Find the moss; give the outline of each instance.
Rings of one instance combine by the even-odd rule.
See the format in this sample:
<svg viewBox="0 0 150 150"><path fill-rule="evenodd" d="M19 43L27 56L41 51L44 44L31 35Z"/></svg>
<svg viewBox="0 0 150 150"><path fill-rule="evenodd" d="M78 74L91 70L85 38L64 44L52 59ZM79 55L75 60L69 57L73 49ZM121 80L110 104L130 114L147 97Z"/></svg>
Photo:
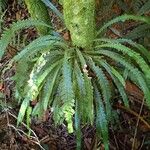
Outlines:
<svg viewBox="0 0 150 150"><path fill-rule="evenodd" d="M70 31L73 44L79 47L85 48L90 47L95 36L95 0L64 0L63 3L63 10L65 23L69 31Z"/></svg>
<svg viewBox="0 0 150 150"><path fill-rule="evenodd" d="M43 2L39 0L25 0L25 2L27 6L27 8L32 18L40 20L49 25L51 25L51 21L49 16L47 8ZM37 29L39 33L39 34L44 35L51 33L52 30L49 28L47 27L43 27L43 26L41 27L37 27Z"/></svg>

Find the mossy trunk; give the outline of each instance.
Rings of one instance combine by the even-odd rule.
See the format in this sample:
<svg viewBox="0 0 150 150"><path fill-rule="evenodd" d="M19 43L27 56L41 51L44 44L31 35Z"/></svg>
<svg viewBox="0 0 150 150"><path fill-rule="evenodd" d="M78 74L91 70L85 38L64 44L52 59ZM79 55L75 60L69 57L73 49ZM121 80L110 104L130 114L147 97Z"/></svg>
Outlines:
<svg viewBox="0 0 150 150"><path fill-rule="evenodd" d="M79 46L77 47L87 48L91 47L93 40L95 37L95 0L63 0L62 5L63 3L63 11L65 23L67 27L70 32L72 41L74 45Z"/></svg>
<svg viewBox="0 0 150 150"><path fill-rule="evenodd" d="M51 25L51 23L50 16L49 16L47 8L44 3L40 0L25 0L25 3L27 6L28 11L33 19L37 19L40 20L49 25ZM51 33L52 31L53 30L47 27L39 26L37 28L39 34L42 35L46 35Z"/></svg>

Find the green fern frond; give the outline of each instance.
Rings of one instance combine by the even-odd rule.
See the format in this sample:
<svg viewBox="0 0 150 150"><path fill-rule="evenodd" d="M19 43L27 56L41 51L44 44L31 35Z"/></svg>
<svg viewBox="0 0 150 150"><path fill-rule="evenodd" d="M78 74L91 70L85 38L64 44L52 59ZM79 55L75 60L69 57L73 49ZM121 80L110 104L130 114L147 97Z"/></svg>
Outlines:
<svg viewBox="0 0 150 150"><path fill-rule="evenodd" d="M149 12L150 6L150 1L148 0L133 0L131 4L131 6L130 6L134 13L139 14L137 15L142 15Z"/></svg>
<svg viewBox="0 0 150 150"><path fill-rule="evenodd" d="M148 24L143 24L141 25L140 25L135 28L124 36L123 37L123 38L135 40L136 39L144 37L149 37L150 33L150 25Z"/></svg>
<svg viewBox="0 0 150 150"><path fill-rule="evenodd" d="M125 91L125 81L118 71L117 75L113 70L112 72L112 66L111 66L105 61L100 61L102 60L98 61L103 68L106 68L104 69L108 72L117 88L121 96L125 106L128 107L129 107L129 103L127 95Z"/></svg>
<svg viewBox="0 0 150 150"><path fill-rule="evenodd" d="M50 26L40 21L36 20L29 19L27 20L21 20L20 22L20 20L15 23L13 23L9 29L6 29L2 35L0 42L0 50L1 48L0 55L0 60L3 55L5 51L5 50L12 39L13 36L14 38L15 33L19 30L33 26L45 26L51 28Z"/></svg>
<svg viewBox="0 0 150 150"><path fill-rule="evenodd" d="M27 95L26 97L23 101L20 107L20 109L18 115L17 121L17 125L19 125L19 123L21 123L25 115L26 111L29 106L30 99Z"/></svg>
<svg viewBox="0 0 150 150"><path fill-rule="evenodd" d="M99 93L97 86L96 88L96 84L94 84L94 95L96 103L96 130L99 137L101 137L102 134L102 139L104 144L105 150L109 150L109 146L108 135L108 124L107 119L104 108L100 92Z"/></svg>
<svg viewBox="0 0 150 150"><path fill-rule="evenodd" d="M125 38L121 39L123 38L119 39L117 39L113 42L117 41L116 42L127 44L125 43L130 44L133 48L137 48L134 50L139 52L138 53L142 54L150 63L150 54L148 50L142 45L132 41L133 40L127 39L123 39Z"/></svg>
<svg viewBox="0 0 150 150"><path fill-rule="evenodd" d="M81 122L80 115L77 107L81 107L80 106L78 103L79 100L76 101L76 106L75 111L76 109L75 114L75 126L76 136L76 140L77 148L75 149L80 150L81 148L81 132L82 134L81 128L81 124L80 126Z"/></svg>
<svg viewBox="0 0 150 150"><path fill-rule="evenodd" d="M49 104L50 106L52 102L52 97L54 86L55 83L60 69L60 67L59 67L55 69L52 73L48 75L48 78L47 78L43 87L41 95L41 99L40 100L42 101L43 105L43 110L46 111Z"/></svg>
<svg viewBox="0 0 150 150"><path fill-rule="evenodd" d="M32 63L29 59L25 58L21 60L20 60L18 64L16 66L16 70L17 70L14 76L13 77L13 81L14 79L16 83L15 96L18 101L19 99L19 104L20 102L21 97L23 97L25 93L24 92L24 88L27 84L27 82L29 79L29 75L32 69L33 61Z"/></svg>
<svg viewBox="0 0 150 150"><path fill-rule="evenodd" d="M116 1L119 6L124 12L128 12L129 10L129 8L126 2L123 1L125 0L116 0Z"/></svg>
<svg viewBox="0 0 150 150"><path fill-rule="evenodd" d="M7 4L8 0L3 1L5 0L0 0L0 16L3 12L4 9L5 11Z"/></svg>
<svg viewBox="0 0 150 150"><path fill-rule="evenodd" d="M93 104L93 88L91 78L89 77L88 76L85 72L84 74L84 79L86 91L86 97L85 106L87 106L86 111L84 112L86 115L87 116L88 115L87 119L88 118L87 122L90 122L88 123L93 124L94 117L94 113L93 108L94 107Z"/></svg>
<svg viewBox="0 0 150 150"><path fill-rule="evenodd" d="M150 90L148 88L144 78L143 79L142 73L137 69L139 68L136 68L133 66L128 62L120 55L114 52L111 52L107 50L102 50L98 51L101 52L99 53L109 57L118 62L124 66L134 75L136 80L139 84L139 86L143 92L145 96L146 100L148 106L150 106Z"/></svg>
<svg viewBox="0 0 150 150"><path fill-rule="evenodd" d="M127 20L131 20L144 22L145 23L150 24L150 18L148 17L141 16L129 15L125 14L125 15L120 16L113 19L107 23L103 26L101 28L97 33L97 35L99 35L110 26L115 23L120 22L120 21L123 22Z"/></svg>
<svg viewBox="0 0 150 150"><path fill-rule="evenodd" d="M146 2L145 3L140 9L137 13L138 15L142 15L146 13L149 13L150 11L150 0L149 0Z"/></svg>
<svg viewBox="0 0 150 150"><path fill-rule="evenodd" d="M86 123L86 118L88 118L87 114L88 116L87 112L86 114L84 110L87 108L87 105L85 105L86 99L87 98L86 93L85 85L84 81L84 77L81 71L77 62L75 62L75 73L77 88L76 86L77 93L76 91L77 95L77 102L76 102L78 105L77 109L80 111L78 112L84 123L85 121Z"/></svg>
<svg viewBox="0 0 150 150"><path fill-rule="evenodd" d="M87 66L86 62L80 50L76 49L77 55L80 61L82 69L86 67L84 66Z"/></svg>
<svg viewBox="0 0 150 150"><path fill-rule="evenodd" d="M63 42L61 38L57 37L54 37L50 35L46 36L40 37L35 40L32 42L27 46L11 60L14 61L20 61L18 60L25 58L23 57L28 57L33 56L37 54L39 53L37 52L44 52L42 53L49 51L55 50L55 49L59 50L64 49L67 47L65 43ZM60 52L61 54L61 51Z"/></svg>
<svg viewBox="0 0 150 150"><path fill-rule="evenodd" d="M65 119L62 104L63 106L63 102L61 94L63 86L63 79L61 78L60 77L58 85L56 89L56 96L55 96L53 101L52 106L53 117L55 125L59 125L63 123Z"/></svg>
<svg viewBox="0 0 150 150"><path fill-rule="evenodd" d="M105 47L112 48L113 48L117 50L118 51L119 51L123 52L123 54L128 54L126 55L130 56L130 58L134 59L137 64L138 64L141 69L145 74L147 77L148 78L150 78L150 68L145 61L140 55L140 54L137 53L131 49L123 45L118 43L114 43L108 40L104 41L109 43L99 45L95 47L107 48Z"/></svg>
<svg viewBox="0 0 150 150"><path fill-rule="evenodd" d="M83 122L87 121L91 123L92 124L94 118L93 114L94 116L93 112L94 114L93 109L93 87L91 82L91 78L87 76L89 75L87 68L87 64L85 58L83 56L82 52L80 50L76 49L77 55L79 59L79 61L81 64L82 69L83 73L84 80L84 84L86 92L86 96L84 104L85 106L84 105L85 110L83 120ZM84 119L87 118L86 120Z"/></svg>
<svg viewBox="0 0 150 150"><path fill-rule="evenodd" d="M30 75L30 80L29 78L28 84L25 90L27 92L26 97L23 101L20 108L17 123L18 121L18 124L23 120L26 110L29 105L29 102L36 99L39 93L39 91L41 87L40 87L42 83L49 73L57 66L61 63L61 61L57 61L53 63L50 67L45 70L43 70L43 65L45 68L45 61L43 55L39 58L39 59L37 63L35 65Z"/></svg>
<svg viewBox="0 0 150 150"><path fill-rule="evenodd" d="M44 4L52 10L61 20L62 22L63 20L63 16L57 8L48 0L41 0Z"/></svg>
<svg viewBox="0 0 150 150"><path fill-rule="evenodd" d="M146 57L149 62L150 60L150 54L148 50L142 45L133 41L130 39L121 38L115 39L101 38L93 40L96 42L96 46L97 44L101 44L102 41L109 42L107 41L114 43L126 44L124 45L128 44L133 47L133 51L134 50Z"/></svg>
<svg viewBox="0 0 150 150"><path fill-rule="evenodd" d="M30 127L31 123L31 119L32 107L29 106L27 110L26 117L26 121L27 127L29 131L28 135L30 136L31 132Z"/></svg>
<svg viewBox="0 0 150 150"><path fill-rule="evenodd" d="M35 117L35 116L39 118L41 118L41 115L42 117L44 112L43 111L43 104L41 100L39 98L39 100L35 106L34 107L32 111L32 112L31 116Z"/></svg>
<svg viewBox="0 0 150 150"><path fill-rule="evenodd" d="M94 72L97 78L99 85L100 86L103 97L105 103L106 111L108 119L109 121L111 118L111 108L112 110L110 101L111 99L111 90L109 82L106 76L100 67L96 66L95 65L93 61L91 59L89 62L91 68Z"/></svg>
<svg viewBox="0 0 150 150"><path fill-rule="evenodd" d="M81 122L85 122L84 120L86 120L86 116L85 119L83 119L85 113L84 112L84 108L86 108L84 104L84 101L86 97L86 93L84 83L83 75L81 71L77 62L76 60L74 66L74 70L75 68L74 73L74 83L75 99L75 115L74 119L75 121L74 125L75 123L75 128L76 138L77 148L75 148L81 150L81 133L82 135L81 126Z"/></svg>
<svg viewBox="0 0 150 150"><path fill-rule="evenodd" d="M71 65L69 61L69 57L71 57L66 53L68 53L67 49L65 52L63 66L62 70L63 74L63 85L61 95L62 95L63 105L63 109L62 109L64 113L65 119L68 125L67 124L68 132L71 133L73 132L73 120L72 120L74 113L75 113L73 108L75 104L74 99L75 98L73 90L72 77L72 70Z"/></svg>

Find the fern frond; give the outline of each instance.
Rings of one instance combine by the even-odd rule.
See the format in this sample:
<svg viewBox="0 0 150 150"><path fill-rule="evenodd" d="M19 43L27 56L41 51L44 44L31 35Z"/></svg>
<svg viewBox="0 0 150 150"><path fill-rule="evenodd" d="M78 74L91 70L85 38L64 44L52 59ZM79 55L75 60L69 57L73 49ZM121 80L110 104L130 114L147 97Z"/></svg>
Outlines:
<svg viewBox="0 0 150 150"><path fill-rule="evenodd" d="M91 82L91 78L89 77L88 76L87 64L85 59L81 51L77 49L76 48L77 55L79 59L79 61L81 64L82 69L83 71L84 83L86 92L86 96L84 104L85 110L83 120L83 122L87 121L91 123L92 124L94 118L92 117L94 117L93 114L94 116L93 112L94 114L93 109L93 87ZM84 119L87 118L86 120Z"/></svg>
<svg viewBox="0 0 150 150"><path fill-rule="evenodd" d="M62 22L63 20L63 16L60 12L50 1L46 0L41 0L44 4L52 10L61 20Z"/></svg>
<svg viewBox="0 0 150 150"><path fill-rule="evenodd" d="M35 117L35 116L39 118L41 118L41 115L42 117L44 112L43 111L43 103L40 99L34 107L32 111L31 116Z"/></svg>
<svg viewBox="0 0 150 150"><path fill-rule="evenodd" d="M84 75L84 79L86 91L86 97L87 95L85 103L86 107L87 105L86 112L84 112L86 115L88 119L87 122L90 122L88 123L93 124L94 118L94 114L93 107L94 109L93 102L93 88L91 78L89 77L88 76L85 72Z"/></svg>
<svg viewBox="0 0 150 150"><path fill-rule="evenodd" d="M87 66L86 62L80 50L76 49L77 55L80 61L82 69L86 67L84 66Z"/></svg>
<svg viewBox="0 0 150 150"><path fill-rule="evenodd" d="M58 68L57 68L50 74L49 75L45 82L44 86L43 87L41 95L41 99L40 100L42 101L43 105L43 110L46 111L49 104L50 106L52 102L52 95L54 87L54 85L56 81L60 68L59 66Z"/></svg>
<svg viewBox="0 0 150 150"><path fill-rule="evenodd" d="M73 132L73 123L72 119L74 114L75 113L73 108L74 106L74 95L72 81L72 70L71 66L69 62L69 57L67 49L65 52L63 66L62 70L63 72L63 81L62 94L61 92L63 103L64 101L62 108L63 106L63 110L65 118L65 119L68 125L67 124L68 132L71 133Z"/></svg>
<svg viewBox="0 0 150 150"><path fill-rule="evenodd" d="M23 101L20 108L17 123L18 121L18 124L22 121L25 114L26 110L29 105L29 102L36 99L39 93L40 87L40 86L49 73L57 66L61 63L61 61L57 61L55 62L45 70L43 70L43 65L45 68L45 64L46 60L44 60L43 54L39 59L37 63L35 65L30 75L30 80L29 78L28 84L25 90L27 92L26 97Z"/></svg>
<svg viewBox="0 0 150 150"><path fill-rule="evenodd" d="M109 121L111 117L111 108L112 110L110 101L111 97L111 90L109 82L106 76L102 70L102 69L97 66L95 66L95 64L91 59L89 62L91 68L94 72L96 76L100 87L102 92L104 101L105 103L106 111L108 119Z"/></svg>
<svg viewBox="0 0 150 150"><path fill-rule="evenodd" d="M150 0L149 0L146 2L145 3L140 9L137 13L138 15L142 15L146 13L149 13L150 11Z"/></svg>
<svg viewBox="0 0 150 150"><path fill-rule="evenodd" d="M128 6L124 1L125 0L116 0L116 1L119 6L124 12L128 12L129 11L129 7Z"/></svg>
<svg viewBox="0 0 150 150"><path fill-rule="evenodd" d="M150 62L150 54L148 50L142 45L132 41L133 40L127 39L126 39L122 38L124 39L120 38L122 39L117 39L113 42L117 41L115 42L123 43L127 43L134 47L134 49L135 47L137 51L141 54Z"/></svg>
<svg viewBox="0 0 150 150"><path fill-rule="evenodd" d="M101 95L99 92L97 86L96 88L96 84L94 84L94 95L96 103L96 130L99 137L101 137L102 134L102 139L104 144L105 150L109 150L109 147L108 142L109 144L108 137L108 124L107 119L104 108L102 100Z"/></svg>
<svg viewBox="0 0 150 150"><path fill-rule="evenodd" d="M119 22L119 21L123 22L127 20L131 20L144 22L145 23L150 24L150 18L148 17L141 16L129 15L125 14L125 15L120 16L113 19L107 23L103 26L101 28L97 33L98 36L100 34L110 26L115 23Z"/></svg>
<svg viewBox="0 0 150 150"><path fill-rule="evenodd" d="M118 44L116 43L125 44L123 45L129 44L131 49L135 50L134 51L139 53L143 55L142 56L148 60L149 62L150 60L150 54L148 50L142 45L131 40L130 39L120 38L113 40L115 39L102 38L97 39L93 40L96 42L96 45L101 45L103 41L104 42L109 42L114 43Z"/></svg>
<svg viewBox="0 0 150 150"><path fill-rule="evenodd" d="M0 42L0 50L1 48L0 55L0 60L3 55L5 51L5 50L12 39L13 36L14 38L15 33L19 30L33 26L45 26L50 28L50 26L40 21L36 20L29 19L27 20L21 20L20 22L20 20L15 23L13 23L9 29L6 29L2 35Z"/></svg>
<svg viewBox="0 0 150 150"><path fill-rule="evenodd" d="M16 66L16 72L14 76L13 77L13 81L14 79L16 83L15 96L18 101L19 99L19 104L20 102L21 97L24 97L24 88L27 84L27 82L29 79L29 75L31 71L33 63L32 62L31 63L29 59L25 58L24 59L19 61L19 62Z"/></svg>
<svg viewBox="0 0 150 150"><path fill-rule="evenodd" d="M117 75L113 70L112 72L112 67L114 71L114 68L111 66L105 61L99 60L101 61L96 61L100 63L100 66L101 64L103 68L104 67L107 72L108 72L117 88L121 96L125 106L128 107L129 107L129 103L127 95L125 91L125 81L121 75L120 75L118 71Z"/></svg>
<svg viewBox="0 0 150 150"><path fill-rule="evenodd" d="M136 68L133 66L128 62L120 55L114 52L111 52L107 50L100 50L99 52L104 55L109 57L118 62L124 66L135 76L135 80L139 83L139 86L143 92L145 96L146 100L148 106L150 106L150 92L148 88L144 78L143 79L142 73L137 69L139 68Z"/></svg>
<svg viewBox="0 0 150 150"><path fill-rule="evenodd" d="M27 95L26 97L23 101L20 107L20 108L17 120L17 124L18 126L20 122L21 123L25 115L26 111L29 106L30 99Z"/></svg>
<svg viewBox="0 0 150 150"><path fill-rule="evenodd" d="M150 34L150 25L148 24L143 24L141 25L140 25L135 28L124 36L123 37L123 38L135 40L136 39L144 37L148 37Z"/></svg>
<svg viewBox="0 0 150 150"><path fill-rule="evenodd" d="M74 75L74 83L75 99L76 103L75 104L75 119L74 117L75 123L75 128L76 138L77 148L75 149L81 149L81 133L82 135L81 126L81 122L85 122L81 120L87 120L85 119L87 118L83 119L85 113L84 112L84 108L86 108L84 104L84 100L85 100L86 93L85 89L84 84L83 74L82 74L77 62L76 60L74 66L75 66Z"/></svg>
<svg viewBox="0 0 150 150"><path fill-rule="evenodd" d="M142 15L148 12L150 8L149 4L150 6L150 1L148 0L133 0L131 4L131 8L133 11L135 13L139 15Z"/></svg>
<svg viewBox="0 0 150 150"><path fill-rule="evenodd" d="M108 40L104 41L109 43L103 44L96 46L97 47L105 48L105 47L117 49L115 50L123 52L123 54L127 54L129 56L133 59L134 59L137 64L138 64L141 69L149 79L150 77L150 68L145 61L140 55L141 54L137 53L131 49L123 45L118 43L114 43Z"/></svg>
<svg viewBox="0 0 150 150"><path fill-rule="evenodd" d="M30 105L27 110L26 117L26 121L27 127L29 131L28 135L30 136L31 132L30 127L31 123L31 119L32 107Z"/></svg>
<svg viewBox="0 0 150 150"><path fill-rule="evenodd" d="M59 47L59 51L62 47L62 49L66 48L66 45L63 41L62 43L62 39L58 37L54 37L50 35L46 36L40 37L32 42L27 46L11 60L15 61L19 61L19 60L24 58L25 57L29 57L35 55L40 51L40 52L44 52L49 51L54 49L55 51L56 47L58 49L57 47Z"/></svg>
<svg viewBox="0 0 150 150"><path fill-rule="evenodd" d="M82 134L81 128L81 124L80 126L81 122L80 115L77 107L79 107L79 103L78 105L77 101L79 101L78 99L76 102L76 107L75 110L76 110L75 113L75 126L76 134L76 138L77 148L75 149L80 150L81 148L81 132Z"/></svg>
<svg viewBox="0 0 150 150"><path fill-rule="evenodd" d="M61 94L63 86L63 79L61 78L59 82L58 86L56 90L56 96L54 98L52 106L53 116L54 121L55 125L59 125L63 123L65 119L63 109L62 105L63 107L63 102Z"/></svg>
<svg viewBox="0 0 150 150"><path fill-rule="evenodd" d="M77 109L79 110L79 114L81 117L84 123L85 122L86 122L87 115L84 110L85 109L87 108L87 105L85 105L87 95L86 97L86 91L85 87L84 78L82 73L77 62L75 62L75 74L77 86L76 90L78 91L76 92L77 94L78 99L77 100L78 105Z"/></svg>

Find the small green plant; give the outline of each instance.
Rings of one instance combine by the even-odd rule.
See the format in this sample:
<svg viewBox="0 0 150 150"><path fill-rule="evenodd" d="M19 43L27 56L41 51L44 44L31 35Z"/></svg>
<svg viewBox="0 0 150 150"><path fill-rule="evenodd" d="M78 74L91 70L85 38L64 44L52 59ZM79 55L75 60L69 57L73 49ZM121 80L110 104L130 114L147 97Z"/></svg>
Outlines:
<svg viewBox="0 0 150 150"><path fill-rule="evenodd" d="M113 111L112 104L113 106L112 95L114 89L117 89L121 96L123 102L126 107L129 107L128 97L125 90L126 78L130 79L133 82L143 91L147 106L150 106L150 69L149 65L150 61L150 54L147 49L129 39L114 39L106 38L104 34L109 26L120 21L133 20L142 22L146 24L150 24L150 18L130 15L122 15L108 22L97 31L96 31L94 18L95 6L95 0L80 0L76 1L70 0L62 1L64 18L66 26L70 31L72 41L66 41L60 36L51 34L39 37L24 48L11 60L11 64L15 62L16 72L14 78L16 85L16 98L21 104L20 110L18 116L18 124L22 121L26 114L26 120L28 127L31 123L30 116L36 116L41 117L48 108L50 107L53 112L54 121L56 125L61 124L66 121L69 134L75 130L77 138L77 149L81 149L81 125L89 124L94 125L95 123L98 137L102 138L106 150L109 150L109 136L108 129L113 117L112 113ZM15 32L23 28L31 26L50 28L52 28L44 22L36 20L23 20L13 24L11 27L4 32L0 41L0 56L2 56L6 48ZM36 100L38 101L34 108L30 107L30 102Z"/></svg>

